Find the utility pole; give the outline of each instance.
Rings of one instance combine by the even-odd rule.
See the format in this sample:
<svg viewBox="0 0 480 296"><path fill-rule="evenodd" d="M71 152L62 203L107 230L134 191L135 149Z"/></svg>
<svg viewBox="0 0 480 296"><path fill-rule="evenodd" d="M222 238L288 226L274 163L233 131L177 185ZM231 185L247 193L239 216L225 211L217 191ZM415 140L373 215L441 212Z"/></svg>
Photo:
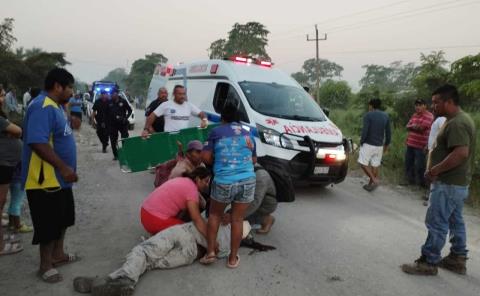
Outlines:
<svg viewBox="0 0 480 296"><path fill-rule="evenodd" d="M323 41L327 40L327 34L324 34L324 38L320 39L319 36L318 31L318 27L319 26L315 25L316 36L314 39L310 39L308 33L307 36L307 41L315 41L316 43L316 67L315 65L317 79L316 80L316 93L315 97L316 99L318 98L319 88L320 77L319 74L320 71L319 66L319 41Z"/></svg>

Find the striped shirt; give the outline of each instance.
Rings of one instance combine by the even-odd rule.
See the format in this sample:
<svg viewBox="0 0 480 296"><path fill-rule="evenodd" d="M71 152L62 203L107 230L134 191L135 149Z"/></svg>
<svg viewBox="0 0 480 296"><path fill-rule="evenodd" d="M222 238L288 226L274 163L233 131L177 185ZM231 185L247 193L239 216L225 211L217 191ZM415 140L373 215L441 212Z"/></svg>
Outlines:
<svg viewBox="0 0 480 296"><path fill-rule="evenodd" d="M407 146L419 149L424 149L427 145L431 126L434 118L433 114L428 111L425 111L419 114L417 113L413 114L408 123L407 128L414 126L419 126L423 131L414 131L412 130L408 132L407 141L406 140Z"/></svg>

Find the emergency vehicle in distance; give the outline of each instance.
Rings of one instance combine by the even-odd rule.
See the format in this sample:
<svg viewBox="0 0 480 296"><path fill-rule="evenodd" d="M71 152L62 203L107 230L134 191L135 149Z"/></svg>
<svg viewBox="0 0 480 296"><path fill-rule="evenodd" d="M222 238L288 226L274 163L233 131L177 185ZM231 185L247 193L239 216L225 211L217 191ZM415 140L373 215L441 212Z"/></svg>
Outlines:
<svg viewBox="0 0 480 296"><path fill-rule="evenodd" d="M327 116L322 109L304 89L293 78L272 66L271 62L240 56L235 56L225 60L208 60L173 66L158 65L154 73L147 98L147 105L156 98L156 92L160 86L165 86L170 94L176 84L185 85L187 92L187 99L208 114L209 122L219 122L221 109L227 103L232 103L238 106L242 123L255 136L258 160L270 173L277 183L282 182L287 185L281 187L293 189L292 181L301 180L325 186L330 184L343 182L347 173L349 155L352 149L352 141L344 138L341 131ZM190 126L199 126L199 119L192 119ZM294 192L292 197L284 197L284 199L294 199Z"/></svg>
<svg viewBox="0 0 480 296"><path fill-rule="evenodd" d="M92 85L91 93L89 96L83 95L87 102L86 113L87 116L90 122L91 118L91 114L93 113L92 108L95 101L100 98L102 90L107 92L107 93L111 94L114 89L119 90L119 96L127 101L129 105L133 111L128 119L129 125L129 130L133 130L135 125L135 106L133 106L128 98L125 93L121 91L117 83L109 81L95 81Z"/></svg>

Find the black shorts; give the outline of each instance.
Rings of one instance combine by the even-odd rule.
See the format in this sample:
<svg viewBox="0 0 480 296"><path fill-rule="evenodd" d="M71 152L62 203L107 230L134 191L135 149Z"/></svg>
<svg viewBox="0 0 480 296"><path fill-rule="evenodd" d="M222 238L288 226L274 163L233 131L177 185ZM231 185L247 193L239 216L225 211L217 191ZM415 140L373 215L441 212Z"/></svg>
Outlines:
<svg viewBox="0 0 480 296"><path fill-rule="evenodd" d="M70 115L78 118L81 120L82 120L82 112L76 112L72 111L71 110Z"/></svg>
<svg viewBox="0 0 480 296"><path fill-rule="evenodd" d="M26 190L34 231L32 244L46 244L50 242L61 238L63 230L70 226L74 225L75 219L75 213L73 193L71 188L67 188L56 191L46 191L41 189L35 190Z"/></svg>
<svg viewBox="0 0 480 296"><path fill-rule="evenodd" d="M13 166L0 166L0 185L10 184L13 178L14 173L15 171L15 167Z"/></svg>

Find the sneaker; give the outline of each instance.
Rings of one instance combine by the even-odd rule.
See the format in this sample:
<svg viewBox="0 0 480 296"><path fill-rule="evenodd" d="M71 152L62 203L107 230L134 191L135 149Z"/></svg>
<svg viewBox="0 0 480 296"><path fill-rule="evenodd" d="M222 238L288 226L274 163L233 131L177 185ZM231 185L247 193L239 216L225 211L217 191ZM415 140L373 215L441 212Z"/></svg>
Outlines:
<svg viewBox="0 0 480 296"><path fill-rule="evenodd" d="M91 290L91 294L94 296L128 296L132 295L134 291L134 287L135 283L132 280L125 278L112 279L108 278L108 279L92 283Z"/></svg>
<svg viewBox="0 0 480 296"><path fill-rule="evenodd" d="M466 260L468 260L468 258L464 255L458 255L451 253L449 255L445 257L440 261L438 266L440 267L461 275L465 275L466 273Z"/></svg>
<svg viewBox="0 0 480 296"><path fill-rule="evenodd" d="M430 276L437 275L438 273L438 269L436 265L431 264L427 262L425 256L422 255L419 259L415 260L415 262L411 264L403 264L401 267L402 271L408 274L415 275L425 275Z"/></svg>

